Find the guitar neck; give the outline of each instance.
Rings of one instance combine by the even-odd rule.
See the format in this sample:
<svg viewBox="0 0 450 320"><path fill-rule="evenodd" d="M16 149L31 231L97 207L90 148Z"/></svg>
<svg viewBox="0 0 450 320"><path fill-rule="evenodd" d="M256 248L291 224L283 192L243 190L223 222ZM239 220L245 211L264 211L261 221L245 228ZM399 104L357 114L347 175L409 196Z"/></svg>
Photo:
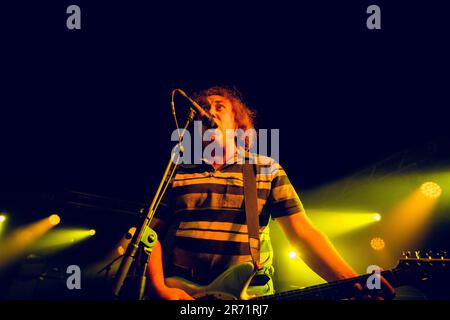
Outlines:
<svg viewBox="0 0 450 320"><path fill-rule="evenodd" d="M352 297L355 293L355 289L354 285L357 283L365 284L370 274L356 277L327 283L310 287L304 289L300 289L264 296L253 298L253 300L327 300L338 300ZM402 285L400 279L396 275L396 270L380 272L381 274L394 288Z"/></svg>

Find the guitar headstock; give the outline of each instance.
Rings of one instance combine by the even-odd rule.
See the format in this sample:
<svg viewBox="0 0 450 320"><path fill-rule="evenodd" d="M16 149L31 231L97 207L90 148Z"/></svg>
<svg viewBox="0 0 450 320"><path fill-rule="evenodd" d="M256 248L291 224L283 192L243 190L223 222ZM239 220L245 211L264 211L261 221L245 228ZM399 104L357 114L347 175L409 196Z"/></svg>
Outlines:
<svg viewBox="0 0 450 320"><path fill-rule="evenodd" d="M435 253L430 250L423 253L419 250L414 251L403 251L403 258L399 260L397 267L393 270L395 275L401 283L410 284L423 282L432 279L450 279L450 259L447 258L447 251L440 251ZM422 257L424 253L425 257Z"/></svg>
<svg viewBox="0 0 450 320"><path fill-rule="evenodd" d="M419 250L411 251L407 250L409 251L403 251L402 254L404 260L412 258L419 259L427 258L430 259L438 259L445 260L447 257L447 251L442 250L435 252L433 250L423 251Z"/></svg>

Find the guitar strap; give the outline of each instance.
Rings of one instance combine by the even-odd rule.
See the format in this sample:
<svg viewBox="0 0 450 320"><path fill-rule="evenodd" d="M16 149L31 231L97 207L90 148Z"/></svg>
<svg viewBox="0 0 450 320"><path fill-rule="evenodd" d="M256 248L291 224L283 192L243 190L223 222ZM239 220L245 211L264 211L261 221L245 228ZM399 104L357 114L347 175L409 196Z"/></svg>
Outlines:
<svg viewBox="0 0 450 320"><path fill-rule="evenodd" d="M252 259L254 265L257 270L261 270L260 255L259 219L258 214L257 196L256 175L255 171L256 165L249 163L248 164L246 160L243 165L244 195L245 208L246 214L246 218L248 229L248 239L250 252Z"/></svg>

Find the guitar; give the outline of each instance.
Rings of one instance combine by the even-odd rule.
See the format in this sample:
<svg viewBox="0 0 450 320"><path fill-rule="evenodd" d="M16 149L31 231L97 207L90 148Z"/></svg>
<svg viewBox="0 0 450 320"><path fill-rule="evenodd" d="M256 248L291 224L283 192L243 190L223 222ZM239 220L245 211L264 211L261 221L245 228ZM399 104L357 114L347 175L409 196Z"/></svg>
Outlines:
<svg viewBox="0 0 450 320"><path fill-rule="evenodd" d="M348 299L354 296L355 292L354 284L358 283L365 284L367 279L372 275L368 274L356 277L327 283L305 288L257 297L248 295L247 289L252 279L255 274L253 264L250 262L236 265L226 270L208 285L202 286L187 280L180 277L170 277L165 279L168 286L183 289L190 295L196 299L201 300L335 300ZM437 281L442 278L447 279L450 266L450 259L416 258L400 259L395 269L380 272L383 277L394 287L399 287L405 285L419 286L432 280Z"/></svg>

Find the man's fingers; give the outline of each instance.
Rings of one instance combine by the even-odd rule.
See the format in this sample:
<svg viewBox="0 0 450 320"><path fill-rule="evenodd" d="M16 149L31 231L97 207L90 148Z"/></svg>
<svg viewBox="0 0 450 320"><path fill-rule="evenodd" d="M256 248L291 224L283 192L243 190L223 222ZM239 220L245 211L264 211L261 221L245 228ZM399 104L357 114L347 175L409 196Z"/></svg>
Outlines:
<svg viewBox="0 0 450 320"><path fill-rule="evenodd" d="M364 291L364 287L359 283L355 283L357 284L354 284L355 292L355 299L358 300L364 299L365 295Z"/></svg>
<svg viewBox="0 0 450 320"><path fill-rule="evenodd" d="M368 299L379 300L392 300L395 296L395 289L391 285L382 275L379 279L382 287L377 290L373 289L368 289L368 287L358 283L354 284L355 292L355 299L359 299L364 300Z"/></svg>
<svg viewBox="0 0 450 320"><path fill-rule="evenodd" d="M186 293L184 293L181 298L181 300L195 300L193 297Z"/></svg>
<svg viewBox="0 0 450 320"><path fill-rule="evenodd" d="M357 291L359 291L359 292L364 290L363 286L359 283L356 283L354 286Z"/></svg>
<svg viewBox="0 0 450 320"><path fill-rule="evenodd" d="M384 296L384 298L390 300L394 298L395 296L395 290L387 280L383 277L381 277L382 288Z"/></svg>

